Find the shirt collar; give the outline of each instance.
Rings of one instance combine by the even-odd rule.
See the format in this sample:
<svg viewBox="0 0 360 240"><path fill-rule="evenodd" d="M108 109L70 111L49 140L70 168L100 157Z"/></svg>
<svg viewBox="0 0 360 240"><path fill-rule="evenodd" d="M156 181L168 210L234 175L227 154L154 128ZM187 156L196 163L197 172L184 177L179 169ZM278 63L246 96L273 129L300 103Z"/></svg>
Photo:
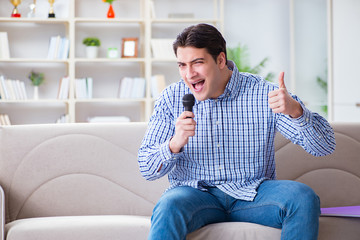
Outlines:
<svg viewBox="0 0 360 240"><path fill-rule="evenodd" d="M241 81L239 81L239 74L240 74L234 62L230 60L227 61L227 66L232 72L232 74L225 88L224 93L218 98L223 98L228 97L232 99L232 98L236 97L241 89Z"/></svg>

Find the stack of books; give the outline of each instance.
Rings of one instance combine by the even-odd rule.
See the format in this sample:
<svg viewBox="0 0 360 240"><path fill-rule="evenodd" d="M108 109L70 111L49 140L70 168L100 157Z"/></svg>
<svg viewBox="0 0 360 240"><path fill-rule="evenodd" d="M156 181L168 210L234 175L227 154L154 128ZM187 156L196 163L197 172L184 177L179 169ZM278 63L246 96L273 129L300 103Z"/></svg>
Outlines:
<svg viewBox="0 0 360 240"><path fill-rule="evenodd" d="M69 123L70 122L69 115L68 114L64 114L60 116L56 121L56 123Z"/></svg>
<svg viewBox="0 0 360 240"><path fill-rule="evenodd" d="M19 80L14 80L6 79L2 74L0 77L0 98L3 100L23 100L27 99L27 95L24 82Z"/></svg>
<svg viewBox="0 0 360 240"><path fill-rule="evenodd" d="M6 114L0 114L0 126L9 125L11 125L11 123L8 115Z"/></svg>
<svg viewBox="0 0 360 240"><path fill-rule="evenodd" d="M75 95L77 99L90 99L94 96L92 96L93 90L93 78L89 77L85 77L87 78L79 78L75 79Z"/></svg>
<svg viewBox="0 0 360 240"><path fill-rule="evenodd" d="M174 39L151 39L151 45L153 56L156 59L176 59L173 49L173 45Z"/></svg>
<svg viewBox="0 0 360 240"><path fill-rule="evenodd" d="M49 48L48 53L47 59L54 60L54 59L65 60L68 58L69 50L69 39L62 37L58 35L59 36L54 36L50 38Z"/></svg>
<svg viewBox="0 0 360 240"><path fill-rule="evenodd" d="M128 98L137 98L137 99L146 97L145 96L145 90L146 82L144 78L139 78L141 77L136 78L124 77L121 81L119 86L118 97L119 98L127 99Z"/></svg>

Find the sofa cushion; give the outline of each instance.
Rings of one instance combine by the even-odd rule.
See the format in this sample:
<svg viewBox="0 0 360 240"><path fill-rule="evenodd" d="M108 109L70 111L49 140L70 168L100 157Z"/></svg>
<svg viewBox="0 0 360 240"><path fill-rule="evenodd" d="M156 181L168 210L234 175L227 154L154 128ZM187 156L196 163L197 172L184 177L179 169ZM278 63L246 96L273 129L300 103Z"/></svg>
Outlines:
<svg viewBox="0 0 360 240"><path fill-rule="evenodd" d="M141 216L110 215L108 216L102 215L104 216L85 216L55 217L31 218L13 221L13 222L6 224L7 240L61 240L112 240L116 239L129 240L142 240L146 239L150 228L150 218Z"/></svg>
<svg viewBox="0 0 360 240"><path fill-rule="evenodd" d="M221 239L232 240L244 239L253 240L279 240L281 237L281 229L278 229L260 225L258 224L242 222L228 222L226 223L221 223L211 224L204 227L192 233L187 236L187 240L217 240Z"/></svg>

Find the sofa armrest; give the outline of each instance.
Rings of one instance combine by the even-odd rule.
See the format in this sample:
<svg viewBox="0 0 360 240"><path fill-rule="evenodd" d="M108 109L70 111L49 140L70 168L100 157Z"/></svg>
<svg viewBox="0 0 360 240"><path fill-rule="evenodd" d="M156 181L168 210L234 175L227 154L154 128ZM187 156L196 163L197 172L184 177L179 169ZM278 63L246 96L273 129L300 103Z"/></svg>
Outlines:
<svg viewBox="0 0 360 240"><path fill-rule="evenodd" d="M5 197L4 192L2 187L0 185L0 240L4 240L5 228Z"/></svg>

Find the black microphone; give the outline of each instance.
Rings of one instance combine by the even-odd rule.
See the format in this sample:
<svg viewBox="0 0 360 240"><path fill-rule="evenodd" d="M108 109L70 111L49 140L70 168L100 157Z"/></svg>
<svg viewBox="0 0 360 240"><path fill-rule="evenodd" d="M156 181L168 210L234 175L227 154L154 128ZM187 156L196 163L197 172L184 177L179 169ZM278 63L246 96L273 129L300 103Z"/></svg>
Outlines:
<svg viewBox="0 0 360 240"><path fill-rule="evenodd" d="M185 94L182 99L182 102L185 109L185 111L191 111L192 113L192 109L195 103L195 99L193 95L194 94Z"/></svg>

